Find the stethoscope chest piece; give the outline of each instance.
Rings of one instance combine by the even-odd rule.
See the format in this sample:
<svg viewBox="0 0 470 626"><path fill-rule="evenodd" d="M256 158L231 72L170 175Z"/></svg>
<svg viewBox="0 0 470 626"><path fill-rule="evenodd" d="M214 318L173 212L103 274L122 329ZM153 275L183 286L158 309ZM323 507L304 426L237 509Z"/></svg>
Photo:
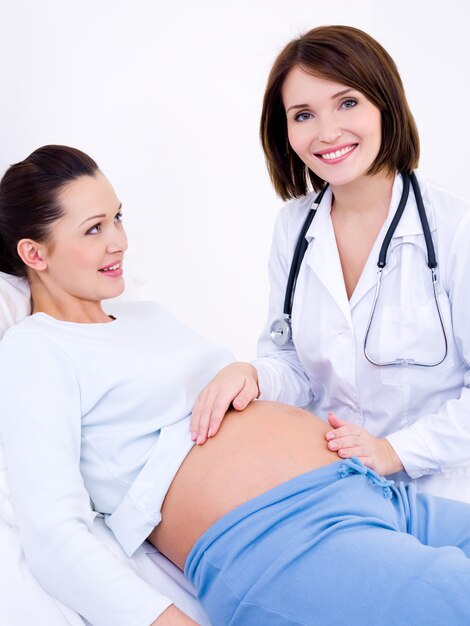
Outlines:
<svg viewBox="0 0 470 626"><path fill-rule="evenodd" d="M289 317L283 317L285 318L276 319L271 326L270 331L270 338L277 346L281 347L287 344L291 337L291 326Z"/></svg>

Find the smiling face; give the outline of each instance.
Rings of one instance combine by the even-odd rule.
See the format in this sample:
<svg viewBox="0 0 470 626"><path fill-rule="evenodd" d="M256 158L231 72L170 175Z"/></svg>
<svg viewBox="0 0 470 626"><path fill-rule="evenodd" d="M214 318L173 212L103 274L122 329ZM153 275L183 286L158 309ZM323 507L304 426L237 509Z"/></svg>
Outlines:
<svg viewBox="0 0 470 626"><path fill-rule="evenodd" d="M44 261L44 268L40 271L41 277L49 292L63 306L76 306L80 303L88 302L92 303L117 296L124 290L124 285L122 264L124 253L127 248L127 238L121 222L121 204L108 180L98 171L95 176L81 176L66 186L58 195L58 200L64 212L63 216L51 226L51 243L41 244L40 253Z"/></svg>
<svg viewBox="0 0 470 626"><path fill-rule="evenodd" d="M288 136L291 147L308 168L333 187L351 184L365 176L378 155L381 145L381 111L360 92L346 85L312 75L304 71L299 67L295 67L288 74L283 84L282 93L284 107L286 112Z"/></svg>

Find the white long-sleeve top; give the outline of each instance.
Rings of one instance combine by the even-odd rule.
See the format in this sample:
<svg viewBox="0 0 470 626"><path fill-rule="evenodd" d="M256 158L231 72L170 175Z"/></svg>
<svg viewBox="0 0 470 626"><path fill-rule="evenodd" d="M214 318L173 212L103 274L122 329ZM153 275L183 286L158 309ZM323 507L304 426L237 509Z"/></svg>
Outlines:
<svg viewBox="0 0 470 626"><path fill-rule="evenodd" d="M135 303L126 306L115 321L102 324L81 324L58 321L43 313L33 315L8 331L0 344L0 426L4 441L8 474L22 542L29 565L43 587L97 626L148 626L171 602L119 561L91 532L95 510L102 513L127 554L131 555L160 521L160 508L170 483L193 444L189 431L189 417L196 395L218 370L233 359L229 353L205 340L154 303Z"/></svg>
<svg viewBox="0 0 470 626"><path fill-rule="evenodd" d="M279 349L268 336L271 323L282 315L288 274L298 236L315 194L292 201L282 209L276 222L269 266L271 288L268 321L259 341L257 367L262 398L306 406L325 419L330 410L346 421L361 425L377 437L387 436L405 467L407 480L416 479L418 488L470 501L470 204L419 179L437 257L438 295L448 342L447 356L439 366L425 368L411 365L379 367L368 362L364 355L364 338L374 299L379 251L401 197L402 179L396 176L388 218L377 238L352 297L348 301L331 216L331 190L326 192L306 236L309 243L297 281L292 316L293 341ZM433 294L423 233L414 196L411 189L407 206L390 243L381 291L368 343L369 352L378 362L407 357L426 362L437 361L443 353L444 342Z"/></svg>

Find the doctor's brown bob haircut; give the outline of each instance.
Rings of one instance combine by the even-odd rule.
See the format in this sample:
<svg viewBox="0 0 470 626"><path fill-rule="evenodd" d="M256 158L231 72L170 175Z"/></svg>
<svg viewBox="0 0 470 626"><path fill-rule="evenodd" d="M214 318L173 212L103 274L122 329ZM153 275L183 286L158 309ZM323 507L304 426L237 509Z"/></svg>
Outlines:
<svg viewBox="0 0 470 626"><path fill-rule="evenodd" d="M418 165L420 148L418 131L407 102L402 82L394 61L381 45L366 33L353 27L338 25L318 27L290 42L281 52L275 61L269 76L264 98L260 126L260 137L266 160L269 174L278 195L285 200L302 196L309 192L312 186L317 191L326 185L325 181L308 169L289 144L286 115L282 98L282 87L290 70L297 67L315 76L335 81L358 90L380 110L382 123L381 147L375 160L368 171L369 176L385 170L391 173L396 171L409 173Z"/></svg>

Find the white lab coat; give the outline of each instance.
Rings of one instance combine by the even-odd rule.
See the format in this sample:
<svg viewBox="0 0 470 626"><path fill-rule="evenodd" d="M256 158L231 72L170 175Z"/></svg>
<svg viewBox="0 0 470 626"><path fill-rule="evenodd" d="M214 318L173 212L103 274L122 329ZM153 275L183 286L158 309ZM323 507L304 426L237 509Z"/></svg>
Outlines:
<svg viewBox="0 0 470 626"><path fill-rule="evenodd" d="M297 281L292 318L293 341L281 348L274 345L269 336L271 323L281 316L288 274L299 232L315 193L293 201L282 209L276 223L270 261L271 290L268 320L258 345L258 358L254 363L258 370L261 397L308 407L325 420L330 410L342 419L361 425L376 437L387 436L407 471L398 477L416 481L418 489L470 501L470 204L434 186L419 180L437 256L438 294L448 340L448 354L440 365L427 368L407 365L386 367L374 366L365 359L363 345L367 324L372 307L377 275L377 260L385 233L398 205L402 189L402 178L396 176L389 215L374 245L352 297L348 301L330 214L331 192L327 191L306 236L309 244ZM369 353L378 361L405 358L424 362L439 361L445 346L433 294L424 238L413 192L411 188L408 203L390 244L381 292L368 342Z"/></svg>

